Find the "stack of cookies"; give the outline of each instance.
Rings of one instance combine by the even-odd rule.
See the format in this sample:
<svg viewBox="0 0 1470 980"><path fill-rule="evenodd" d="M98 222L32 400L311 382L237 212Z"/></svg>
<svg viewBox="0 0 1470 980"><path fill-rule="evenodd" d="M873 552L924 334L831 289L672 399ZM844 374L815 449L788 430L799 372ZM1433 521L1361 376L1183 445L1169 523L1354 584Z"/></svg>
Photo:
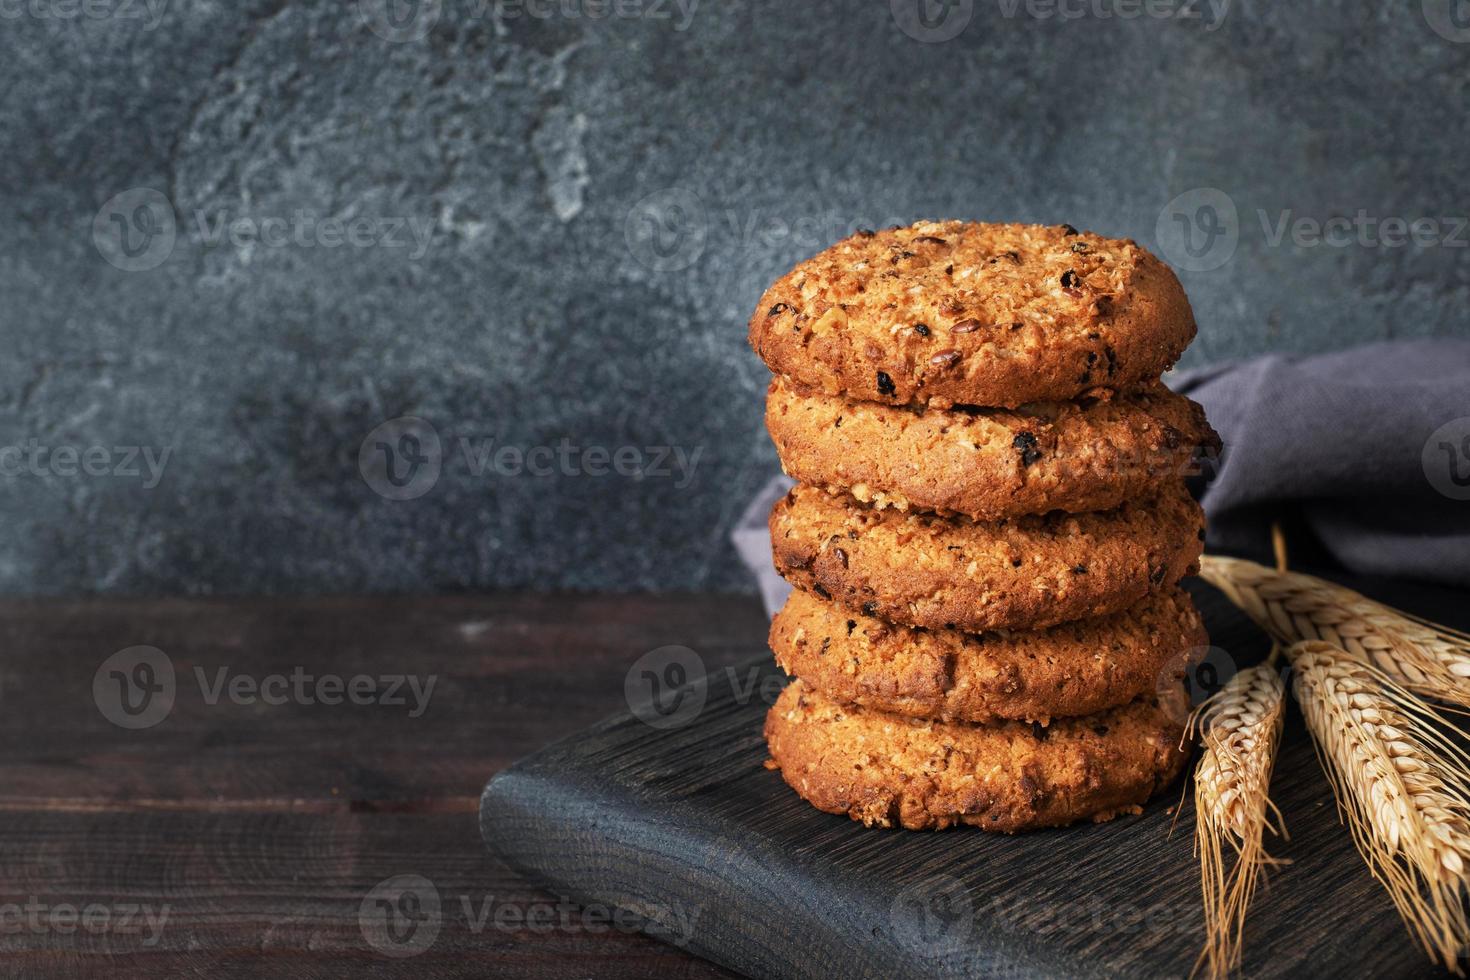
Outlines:
<svg viewBox="0 0 1470 980"><path fill-rule="evenodd" d="M1158 381L1195 335L1194 317L1176 276L1137 244L1059 227L929 222L877 232L860 232L796 267L767 291L749 325L752 345L774 373L765 417L785 471L799 482L770 515L776 569L797 588L773 622L770 643L781 667L794 677L766 718L771 765L815 807L875 825L922 829L964 824L1008 832L1134 812L1182 769L1183 675L1207 642L1197 610L1176 583L1195 570L1204 540L1204 517L1182 481L1196 451L1219 444L1198 406Z"/></svg>

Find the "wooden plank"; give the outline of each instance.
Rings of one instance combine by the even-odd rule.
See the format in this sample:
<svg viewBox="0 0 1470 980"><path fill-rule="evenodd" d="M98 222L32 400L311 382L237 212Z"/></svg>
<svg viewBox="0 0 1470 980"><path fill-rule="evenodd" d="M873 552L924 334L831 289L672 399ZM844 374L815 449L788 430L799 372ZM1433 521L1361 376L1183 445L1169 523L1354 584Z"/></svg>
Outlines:
<svg viewBox="0 0 1470 980"><path fill-rule="evenodd" d="M658 730L631 716L613 718L502 773L487 788L481 815L486 840L514 866L555 889L590 900L653 910L665 935L680 921L696 921L689 948L729 967L756 977L1046 975L1114 977L1182 976L1189 972L1201 935L1197 863L1192 851L1190 812L1171 836L1175 796L1155 802L1142 817L1007 838L967 830L927 834L874 830L813 810L761 765L766 755L759 731L768 697L746 697L716 672L702 711L687 726ZM1291 718L1273 789L1293 837L1272 850L1294 864L1276 874L1258 901L1250 928L1246 976L1432 976L1338 822L1331 796L1299 718ZM1267 648L1260 633L1209 587L1194 583L1215 643L1241 664L1255 662ZM1370 593L1463 627L1470 612L1460 592L1359 582Z"/></svg>
<svg viewBox="0 0 1470 980"><path fill-rule="evenodd" d="M34 602L0 602L0 741L0 977L337 976L435 977L728 977L727 971L639 935L564 911L566 900L530 885L485 851L473 815L483 781L511 760L620 708L627 669L645 651L672 643L692 646L714 665L747 655L764 635L765 619L755 600L701 596L494 596L490 597ZM439 679L428 710L416 719L382 706L207 703L195 689L180 691L167 718L153 728L128 732L106 720L92 697L93 674L113 652L138 643L160 647L182 675L225 668L259 678L301 667L317 674L434 673ZM365 940L358 917L362 900L383 880L403 873L427 877L444 900L434 942L411 958L388 957ZM144 930L119 931L122 906L163 908L171 910L155 944ZM110 916L107 930L73 928L68 909ZM516 911L537 916L550 909L554 926L515 924ZM505 906L501 927L477 917ZM42 927L30 927L27 908L36 908Z"/></svg>
<svg viewBox="0 0 1470 980"><path fill-rule="evenodd" d="M764 633L765 619L754 599L524 595L491 597L1 603L0 736L8 755L0 766L0 806L311 810L437 808L471 813L485 779L510 761L624 706L623 681L630 664L648 650L671 644L690 646L716 665L747 654ZM108 722L93 699L93 677L106 657L140 643L157 647L169 657L178 680L173 708L158 726L129 732ZM412 718L412 691L402 685L403 706L302 703L294 697L281 706L208 698L222 671L260 683L272 675L290 678L298 670L310 678L417 676L423 689L434 677L425 712Z"/></svg>
<svg viewBox="0 0 1470 980"><path fill-rule="evenodd" d="M497 976L722 977L730 974L640 935L635 917L603 917L530 885L484 851L472 819L454 815L247 813L30 813L8 813L0 840L0 976L51 977L326 975L444 977ZM425 880L438 902L438 913L425 905L426 924L405 958L378 932L364 931L363 905L382 881L413 874Z"/></svg>

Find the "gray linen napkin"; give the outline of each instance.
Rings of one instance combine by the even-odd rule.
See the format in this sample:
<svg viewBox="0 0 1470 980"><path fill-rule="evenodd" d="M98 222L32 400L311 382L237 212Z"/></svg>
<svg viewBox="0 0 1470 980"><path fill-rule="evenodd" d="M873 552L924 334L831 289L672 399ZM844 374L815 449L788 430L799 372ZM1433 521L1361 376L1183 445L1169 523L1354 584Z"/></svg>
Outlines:
<svg viewBox="0 0 1470 980"><path fill-rule="evenodd" d="M1217 473L1208 482L1202 499L1210 521L1209 547L1252 555L1266 552L1271 520L1295 522L1312 535L1329 557L1354 573L1410 578L1470 587L1470 340L1443 338L1379 343L1333 353L1298 357L1271 355L1232 364L1181 372L1169 379L1170 386L1201 403L1225 444Z"/></svg>

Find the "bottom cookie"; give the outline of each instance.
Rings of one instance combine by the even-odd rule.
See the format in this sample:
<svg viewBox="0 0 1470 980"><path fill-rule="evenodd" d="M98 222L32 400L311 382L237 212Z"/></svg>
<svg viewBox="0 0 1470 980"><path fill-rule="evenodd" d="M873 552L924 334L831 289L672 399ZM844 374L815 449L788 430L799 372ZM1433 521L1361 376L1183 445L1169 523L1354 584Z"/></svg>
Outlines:
<svg viewBox="0 0 1470 980"><path fill-rule="evenodd" d="M963 824L1004 832L1059 826L1085 819L1100 821L1134 811L1177 776L1186 760L1178 711L1165 710L1151 697L1090 716L1054 719L1049 727L1016 722L981 725L921 720L834 702L797 679L783 691L766 718L765 734L774 766L798 794L824 812L844 814L869 826L938 829Z"/></svg>

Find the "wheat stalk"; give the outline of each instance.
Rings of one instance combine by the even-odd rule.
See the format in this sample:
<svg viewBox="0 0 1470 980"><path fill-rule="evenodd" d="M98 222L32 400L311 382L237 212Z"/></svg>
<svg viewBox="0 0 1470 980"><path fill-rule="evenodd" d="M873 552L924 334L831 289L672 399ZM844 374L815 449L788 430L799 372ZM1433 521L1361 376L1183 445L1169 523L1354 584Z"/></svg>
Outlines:
<svg viewBox="0 0 1470 980"><path fill-rule="evenodd" d="M1245 560L1208 555L1201 559L1201 576L1222 591L1280 643L1288 644L1304 640L1323 640L1372 664L1400 686L1428 697L1470 708L1470 635L1421 620L1334 583L1297 572L1275 571Z"/></svg>
<svg viewBox="0 0 1470 980"><path fill-rule="evenodd" d="M1263 850L1264 831L1284 834L1279 814L1267 795L1284 719L1284 688L1273 663L1269 662L1239 672L1194 712L1189 731L1199 730L1204 748L1195 774L1196 850L1200 857L1206 940L1194 972L1203 969L1210 977L1223 977L1240 964L1245 916L1266 864L1276 863ZM1225 859L1226 844L1235 852L1235 862L1227 871Z"/></svg>
<svg viewBox="0 0 1470 980"><path fill-rule="evenodd" d="M1358 850L1391 897L1412 936L1432 957L1459 975L1458 956L1470 940L1470 927L1463 904L1467 894L1467 864L1470 860L1470 758L1440 728L1465 736L1408 690L1362 659L1324 641L1305 641L1288 649L1294 670L1293 689Z"/></svg>

